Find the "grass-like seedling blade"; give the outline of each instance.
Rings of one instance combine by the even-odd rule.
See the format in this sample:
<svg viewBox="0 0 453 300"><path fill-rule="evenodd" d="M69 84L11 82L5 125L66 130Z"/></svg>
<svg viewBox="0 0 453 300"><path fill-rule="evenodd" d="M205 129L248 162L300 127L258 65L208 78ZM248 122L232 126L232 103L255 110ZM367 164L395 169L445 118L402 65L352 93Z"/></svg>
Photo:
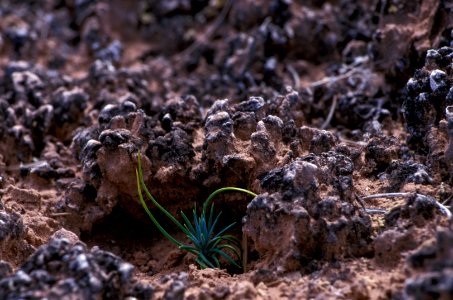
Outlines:
<svg viewBox="0 0 453 300"><path fill-rule="evenodd" d="M239 268L241 268L241 266L227 254L223 251L218 248L212 250L214 251L214 252L222 256L223 257L229 262Z"/></svg>
<svg viewBox="0 0 453 300"><path fill-rule="evenodd" d="M178 246L181 246L182 244L171 236L158 222L153 215L146 204L146 203L143 198L138 177L139 177L138 172L136 172L137 177L138 193L141 204L152 221L163 235L169 240Z"/></svg>
<svg viewBox="0 0 453 300"><path fill-rule="evenodd" d="M138 166L136 172L138 193L140 202L148 215L159 230L166 238L183 250L190 252L196 256L195 261L199 264L201 268L220 268L220 257L239 268L242 259L241 244L237 238L231 235L225 233L235 225L235 222L221 229L216 233L216 226L220 218L221 212L215 215L214 210L213 198L221 192L234 191L246 193L255 197L257 195L249 190L233 187L227 187L216 190L207 198L202 207L200 215L198 215L196 205L193 210L193 223L191 223L185 213L181 211L181 215L183 219L184 223L182 224L163 207L159 204L149 191L145 184L143 176L140 153L138 153ZM173 222L187 237L192 243L192 245L186 245L178 241L169 234L159 223L149 209L143 197L142 189L153 204ZM232 253L237 259L236 260L228 253ZM211 206L208 211L209 203Z"/></svg>
<svg viewBox="0 0 453 300"><path fill-rule="evenodd" d="M140 186L139 185L140 192L142 187L145 192L145 193L148 197L153 203L161 211L174 223L185 233L187 234L186 227L182 226L180 222L176 220L176 218L158 203L152 195L147 188L143 178L141 162L141 156L139 152L138 155L138 175Z"/></svg>
<svg viewBox="0 0 453 300"><path fill-rule="evenodd" d="M246 193L256 198L257 194L245 189L234 187L225 187L223 188L217 189L217 190L210 194L210 195L206 200L204 204L204 208L208 206L215 196L219 194L220 193L227 191L236 191Z"/></svg>

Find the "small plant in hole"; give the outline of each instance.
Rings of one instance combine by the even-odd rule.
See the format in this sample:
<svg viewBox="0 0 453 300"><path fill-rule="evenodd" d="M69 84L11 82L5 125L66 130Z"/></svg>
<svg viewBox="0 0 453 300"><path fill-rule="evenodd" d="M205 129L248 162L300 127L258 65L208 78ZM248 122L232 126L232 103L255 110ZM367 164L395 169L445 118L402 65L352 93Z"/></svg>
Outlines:
<svg viewBox="0 0 453 300"><path fill-rule="evenodd" d="M214 207L212 201L215 196L222 192L231 191L243 192L255 197L257 195L249 190L233 187L227 187L216 190L207 198L202 207L200 215L198 214L196 204L193 210L193 224L182 210L181 213L184 223L182 224L170 213L156 201L146 186L143 178L140 153L138 153L138 166L136 170L136 175L139 199L146 212L154 224L165 237L181 249L188 251L196 256L195 261L199 264L201 268L221 268L220 259L221 257L238 268L242 268L241 264L242 258L242 250L241 243L235 236L226 233L236 224L232 223L224 228L217 230L216 229L221 213L215 214ZM185 244L172 237L159 223L149 209L143 197L142 190L155 206L171 220L188 238L192 243L189 245Z"/></svg>

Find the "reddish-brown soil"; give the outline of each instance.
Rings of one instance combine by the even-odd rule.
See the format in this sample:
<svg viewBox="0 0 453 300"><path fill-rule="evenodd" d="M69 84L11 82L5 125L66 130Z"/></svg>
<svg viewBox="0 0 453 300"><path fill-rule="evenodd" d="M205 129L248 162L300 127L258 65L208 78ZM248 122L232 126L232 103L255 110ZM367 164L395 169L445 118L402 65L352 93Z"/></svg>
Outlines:
<svg viewBox="0 0 453 300"><path fill-rule="evenodd" d="M453 227L449 210L453 197L453 6L448 0L406 1L186 0L154 1L5 0L0 2L0 299L275 299L453 299ZM142 158L144 179L156 199L179 219L181 210L189 212L217 188L231 186L249 189L258 195L254 198L241 193L226 192L215 199L216 210L222 211L221 225L237 222L231 231L242 242L246 268L240 270L224 262L225 269L200 269L193 255L177 248L155 228L138 201L135 171L139 151ZM186 242L186 237L150 204L159 221L178 239ZM365 196L386 194L370 200Z"/></svg>

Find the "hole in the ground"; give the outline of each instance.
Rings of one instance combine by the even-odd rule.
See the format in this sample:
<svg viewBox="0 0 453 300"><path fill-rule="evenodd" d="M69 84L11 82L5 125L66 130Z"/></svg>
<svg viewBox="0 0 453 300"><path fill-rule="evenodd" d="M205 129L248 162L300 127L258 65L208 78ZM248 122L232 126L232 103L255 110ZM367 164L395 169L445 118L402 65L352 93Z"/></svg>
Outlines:
<svg viewBox="0 0 453 300"><path fill-rule="evenodd" d="M128 256L132 252L136 250L145 249L151 246L158 235L152 228L140 220L131 215L119 206L118 206L113 209L111 214L104 219L95 224L90 232L82 232L81 236L81 240L91 247L94 246L98 246L102 249L110 251L122 257Z"/></svg>
<svg viewBox="0 0 453 300"><path fill-rule="evenodd" d="M102 249L109 251L132 263L141 271L145 273L153 274L157 272L163 272L181 270L187 270L190 263L196 264L194 256L178 248L164 237L153 224L144 211L142 216L136 216L132 215L119 205L113 209L111 214L104 219L94 225L91 232L82 232L81 236L81 240L86 243L89 247L98 246ZM215 206L216 212L223 211L216 229L217 232L231 223L237 222L229 232L241 240L242 236L241 223L242 214L245 214L245 206L240 208L236 205L230 205L222 201L216 201ZM152 210L153 214L161 225L176 239L189 245L190 243L183 233L178 230L160 211ZM243 271L232 265L225 264L221 266L226 267L229 274L237 274ZM193 219L192 211L184 211L192 223ZM182 222L179 214L176 218Z"/></svg>
<svg viewBox="0 0 453 300"><path fill-rule="evenodd" d="M81 236L81 240L86 243L89 247L98 246L102 249L113 253L136 266L138 270L151 276L156 273L181 271L188 269L187 261L191 263L185 252L179 249L169 241L163 237L148 218L144 211L142 216L136 216L129 213L122 206L118 206L113 209L111 214L104 219L95 224L90 232L82 232ZM178 240L183 240L184 236L174 231L172 225L165 220L156 211L155 216L163 226Z"/></svg>

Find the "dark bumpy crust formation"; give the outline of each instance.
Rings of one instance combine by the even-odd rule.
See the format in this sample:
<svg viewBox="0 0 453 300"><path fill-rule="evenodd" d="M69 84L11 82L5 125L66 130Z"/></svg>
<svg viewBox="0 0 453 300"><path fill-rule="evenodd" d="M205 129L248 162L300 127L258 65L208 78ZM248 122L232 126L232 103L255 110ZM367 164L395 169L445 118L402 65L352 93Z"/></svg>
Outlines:
<svg viewBox="0 0 453 300"><path fill-rule="evenodd" d="M180 299L189 295L212 298L255 298L261 283L276 286L278 276L306 275L288 297L327 297L340 294L347 298L441 296L450 294L452 278L446 248L452 244L450 231L434 200L451 206L453 190L453 50L452 46L453 8L448 1L299 1L295 0L195 1L55 1L6 1L0 5L0 298L13 299L21 297L118 298L124 297ZM169 247L150 225L137 200L135 169L139 150L142 154L144 179L155 197L173 214L190 210L218 187L231 186L251 189L259 195L254 199L240 194L226 194L216 199L216 208L223 211L223 222L238 222L234 233L248 246L247 271L235 286L228 283L233 278L220 271L192 269L193 258ZM408 198L365 202L360 198L371 193L409 192ZM365 207L385 210L384 216L374 216ZM390 286L375 296L372 286ZM367 277L378 277L376 285L361 280ZM158 279L149 279L157 272L171 273ZM153 286L138 282L138 277L153 281ZM334 290L325 290L325 280Z"/></svg>

